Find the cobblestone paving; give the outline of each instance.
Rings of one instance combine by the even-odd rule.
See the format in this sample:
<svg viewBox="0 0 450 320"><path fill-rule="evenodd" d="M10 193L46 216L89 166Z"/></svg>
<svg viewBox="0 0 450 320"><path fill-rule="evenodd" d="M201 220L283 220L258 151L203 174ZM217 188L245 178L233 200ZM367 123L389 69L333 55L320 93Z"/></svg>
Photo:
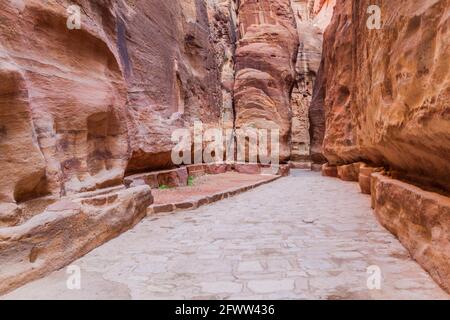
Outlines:
<svg viewBox="0 0 450 320"><path fill-rule="evenodd" d="M30 284L10 294L5 298L46 298L69 299L86 298L179 299L372 299L445 299L449 298L411 258L398 241L378 224L370 207L370 198L359 193L358 184L322 177L316 173L305 171L294 171L293 175L224 201L192 211L148 218L131 231L95 250L73 264L81 267L81 290L68 290L66 286L67 275L65 270L58 271L46 278ZM381 290L368 290L368 266L378 266L382 273Z"/></svg>

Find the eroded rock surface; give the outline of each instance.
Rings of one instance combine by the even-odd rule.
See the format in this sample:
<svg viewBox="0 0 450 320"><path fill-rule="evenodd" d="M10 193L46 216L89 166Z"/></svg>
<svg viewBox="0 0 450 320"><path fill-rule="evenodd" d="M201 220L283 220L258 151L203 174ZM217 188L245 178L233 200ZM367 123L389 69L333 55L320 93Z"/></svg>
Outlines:
<svg viewBox="0 0 450 320"><path fill-rule="evenodd" d="M173 167L170 156L173 145L171 134L176 128L189 128L196 119L215 127L232 116L232 80L234 76L233 48L236 19L234 1L179 0L175 1L144 0L132 1L95 1L81 0L76 2L80 10L80 28L68 28L68 18L76 12L71 1L9 0L0 2L0 176L0 230L3 242L2 257L11 257L3 250L12 250L19 256L46 245L55 234L75 242L72 246L48 246L38 265L24 258L23 265L11 267L7 273L2 272L2 292L69 262L133 225L151 203L151 191L147 188L127 197L132 191L123 187L124 176L132 173ZM115 187L119 188L113 202L107 202L102 209L82 204L72 220L53 220L45 227L45 217L50 215L47 207L63 201L84 201L82 194L89 192L104 192ZM38 248L20 246L22 231L29 227L29 240L36 238ZM65 209L61 207L60 215L64 216Z"/></svg>
<svg viewBox="0 0 450 320"><path fill-rule="evenodd" d="M290 5L290 0L247 0L239 3L239 23L240 39L237 46L236 59L236 75L234 89L234 93L236 116L236 128L246 129L244 128L278 129L280 133L280 161L288 161L290 156L291 126L291 117L290 94L295 78L295 59L297 55L298 43L298 38L292 9Z"/></svg>
<svg viewBox="0 0 450 320"><path fill-rule="evenodd" d="M50 205L42 212L20 225L8 228L0 228L0 295L28 282L65 266L95 248L129 229L146 216L148 207L153 201L148 185L134 188L110 190L102 192L84 194L79 197L66 198Z"/></svg>
<svg viewBox="0 0 450 320"><path fill-rule="evenodd" d="M19 5L17 1L6 1L1 4L0 57L2 81L1 87L0 144L3 182L0 193L0 202L19 202L44 194L73 194L121 184L124 173L170 167L171 135L173 129L187 127L196 119L208 124L218 124L221 117L223 87L232 88L229 79L234 75L227 69L222 79L220 66L232 63L231 47L209 41L213 35L212 26L225 28L226 44L233 42L231 29L226 29L231 18L220 11L215 15L207 12L216 8L202 0L161 2L157 1L79 1L82 10L80 30L66 28L68 2L47 2L32 0ZM225 57L220 62L215 56Z"/></svg>
<svg viewBox="0 0 450 320"><path fill-rule="evenodd" d="M395 234L443 287L448 289L448 198L409 187L380 178L372 179L373 173L387 169L399 171L399 177L445 194L450 191L450 114L448 104L450 89L449 0L409 1L378 0L382 15L382 30L369 30L366 25L370 0L132 0L77 0L81 16L80 29L67 28L70 1L5 0L0 3L0 215L0 294L61 267L136 224L152 202L150 187L186 185L190 174L227 172L227 164L204 168L173 168L171 132L180 128L190 129L198 119L207 127L280 129L280 161L313 161L315 168L325 162L322 174L360 183L363 193L372 193L375 208L382 223ZM239 172L262 172L260 165L242 166L238 163L234 169ZM325 35L324 53L321 61L322 34L337 3L332 22ZM290 167L281 165L278 174L287 175Z"/></svg>
<svg viewBox="0 0 450 320"><path fill-rule="evenodd" d="M315 83L321 60L322 53L323 31L331 19L331 15L334 4L334 1L303 0L291 0L291 5L293 9L296 22L299 39L299 49L297 54L296 67L296 79L291 96L292 118L292 132L291 161L299 161L312 160L318 163L323 162L323 158L317 159L316 152L317 144L317 140L322 141L314 132L323 118L318 119L323 113L318 115L311 107L314 83ZM315 121L312 127L310 121Z"/></svg>
<svg viewBox="0 0 450 320"><path fill-rule="evenodd" d="M432 1L423 1L419 4L409 1L378 1L382 16L381 30L367 28L369 1L339 1L337 3L333 20L325 35L323 70L325 81L324 89L325 95L326 130L323 153L332 164L343 164L363 160L379 165L387 165L394 169L415 175L417 179L426 178L441 189L450 190L450 161L450 111L448 104L450 89L450 40L449 21L450 5L448 0Z"/></svg>
<svg viewBox="0 0 450 320"><path fill-rule="evenodd" d="M449 290L449 256L448 231L450 224L448 208L450 185L450 110L448 103L450 96L450 33L449 29L450 1L444 0L414 2L408 1L377 1L381 14L381 29L368 28L368 8L372 4L369 0L337 1L333 21L325 33L323 59L319 76L324 80L316 83L317 100L311 105L318 110L324 108L326 128L324 132L323 153L330 163L323 168L324 175L332 175L335 167L340 178L346 180L359 180L362 192L372 193L373 205L381 223L399 238L417 260L444 289ZM395 180L375 172L384 170ZM369 163L370 167L360 167L360 160ZM319 98L324 99L323 105Z"/></svg>

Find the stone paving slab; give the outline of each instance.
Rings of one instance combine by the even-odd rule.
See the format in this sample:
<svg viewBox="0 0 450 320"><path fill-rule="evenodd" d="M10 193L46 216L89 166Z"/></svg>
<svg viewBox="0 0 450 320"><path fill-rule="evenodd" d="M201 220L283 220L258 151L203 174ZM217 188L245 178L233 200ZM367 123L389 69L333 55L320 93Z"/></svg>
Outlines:
<svg viewBox="0 0 450 320"><path fill-rule="evenodd" d="M54 273L46 278L29 284L7 295L4 299L83 299L249 299L253 300L270 299L449 299L448 295L434 283L428 274L412 259L398 240L378 224L370 207L370 198L360 193L358 184L322 176L318 173L294 170L293 175L223 201L191 211L151 216L132 230L93 251L72 264L81 268L81 290L68 290L66 284L68 276L65 269ZM367 286L368 276L367 269L370 265L380 269L382 277L380 290L369 290Z"/></svg>

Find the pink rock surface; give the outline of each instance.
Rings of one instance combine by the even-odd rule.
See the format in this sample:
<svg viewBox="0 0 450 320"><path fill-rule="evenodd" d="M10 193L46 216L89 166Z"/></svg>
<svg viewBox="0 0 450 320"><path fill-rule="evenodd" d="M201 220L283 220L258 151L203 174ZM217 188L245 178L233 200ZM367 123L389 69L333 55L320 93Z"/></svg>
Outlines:
<svg viewBox="0 0 450 320"><path fill-rule="evenodd" d="M78 198L65 199L52 205L46 210L20 225L8 228L0 228L0 263L2 267L0 274L0 295L28 282L46 275L66 265L100 245L129 229L146 216L147 208L153 201L150 190L147 186L135 187L137 188L112 190L105 193L96 193L85 194Z"/></svg>
<svg viewBox="0 0 450 320"><path fill-rule="evenodd" d="M0 202L20 201L46 193L71 194L120 184L124 173L170 167L171 137L172 131L177 128L190 127L194 119L213 124L219 124L222 103L222 81L216 55L220 55L224 48L209 41L213 33L209 26L215 24L215 15L209 16L207 4L203 1L139 1L129 6L124 0L100 5L87 0L78 2L83 9L81 30L70 30L66 27L67 15L67 4L31 0L18 8L8 1L1 3L0 50L0 73L2 77L0 105L0 157L2 175L5 179L0 188Z"/></svg>
<svg viewBox="0 0 450 320"><path fill-rule="evenodd" d="M69 1L0 1L0 158L0 233L15 235L2 242L2 256L8 259L10 251L21 257L37 250L14 241L26 236L22 231L29 227L27 240L46 247L37 267L24 258L5 273L2 262L0 291L11 288L60 267L130 227L137 221L150 203L151 194L146 185L152 181L144 181L134 187L147 190L138 194L122 187L125 174L173 167L170 156L173 145L171 134L177 128L190 128L195 119L211 126L218 126L223 110L224 88L233 89L229 84L230 70L222 68L230 58L233 18L226 9L231 2L213 5L203 0L94 1L82 0L75 2L81 9L81 30L67 28ZM175 175L158 175L156 183L175 185L187 182L187 170L183 169ZM114 195L84 199L84 192L105 192L111 187L121 188ZM63 215L71 205L64 201L69 197L82 205L70 218ZM50 213L56 217L47 225L43 224ZM67 238L59 238L66 231ZM74 244L64 245L68 239ZM212 37L221 41L211 42Z"/></svg>
<svg viewBox="0 0 450 320"><path fill-rule="evenodd" d="M367 0L361 1L348 1L338 0L333 20L325 35L323 66L325 101L326 127L323 153L332 164L341 164L364 160L377 165L387 165L396 170L430 179L434 185L450 191L450 164L448 157L450 150L450 114L448 105L450 73L449 69L450 35L448 26L449 4L447 0L413 2L405 0L399 1L381 1L377 3L382 11L382 24L380 30L370 30L366 25L368 16L366 12L371 2Z"/></svg>
<svg viewBox="0 0 450 320"><path fill-rule="evenodd" d="M290 92L295 76L295 59L297 55L298 39L294 17L289 0L248 0L240 2L239 11L239 23L240 39L237 46L236 57L236 75L234 89L234 93L236 116L236 127L242 129L249 128L278 129L280 133L280 157L282 162L290 158L290 141L291 119Z"/></svg>
<svg viewBox="0 0 450 320"><path fill-rule="evenodd" d="M310 0L291 0L291 4L296 22L299 41L299 49L297 55L296 68L296 78L291 96L292 119L291 132L291 160L296 161L307 161L312 160L317 163L324 163L325 159L321 154L321 147L323 139L324 121L323 109L317 110L317 102L315 102L316 108L311 105L313 98L313 87L316 82L321 82L321 79L316 79L321 61L322 52L323 32L330 21L334 5L334 1ZM314 97L316 101L318 97Z"/></svg>

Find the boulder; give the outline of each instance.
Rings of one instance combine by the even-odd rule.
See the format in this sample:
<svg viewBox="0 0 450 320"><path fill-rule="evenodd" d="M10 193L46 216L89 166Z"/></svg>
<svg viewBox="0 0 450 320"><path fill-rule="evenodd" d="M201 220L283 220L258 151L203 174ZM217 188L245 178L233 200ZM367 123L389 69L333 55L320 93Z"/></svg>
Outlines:
<svg viewBox="0 0 450 320"><path fill-rule="evenodd" d="M49 206L43 211L22 224L12 227L0 228L0 265L2 266L0 274L0 295L8 292L30 281L37 279L63 267L97 247L132 227L147 215L147 208L154 201L148 185L129 189L121 188L96 192L65 198Z"/></svg>

